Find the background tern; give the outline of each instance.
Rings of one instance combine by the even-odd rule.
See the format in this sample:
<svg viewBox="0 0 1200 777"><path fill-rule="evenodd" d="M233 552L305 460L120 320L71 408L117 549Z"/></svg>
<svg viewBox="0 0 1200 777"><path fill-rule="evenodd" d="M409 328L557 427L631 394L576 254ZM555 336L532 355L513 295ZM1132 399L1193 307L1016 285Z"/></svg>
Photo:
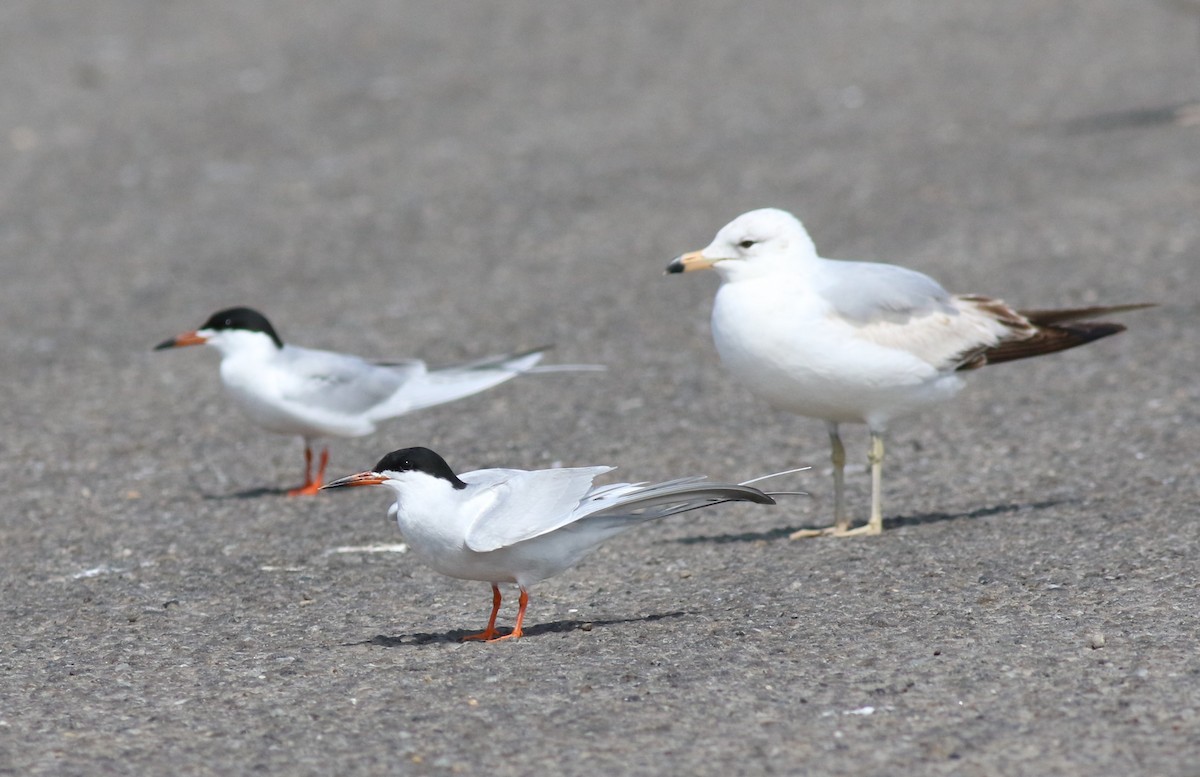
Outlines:
<svg viewBox="0 0 1200 777"><path fill-rule="evenodd" d="M220 375L222 383L238 407L252 421L270 431L304 438L305 485L287 492L291 495L313 495L320 489L328 459L328 447L322 446L318 467L314 473L312 444L323 437L354 437L372 433L380 421L476 394L521 374L536 372L604 369L593 365L563 365L535 367L547 348L485 358L431 371L423 361L374 362L352 355L285 344L264 315L244 306L216 312L199 328L158 343L155 350L195 345L211 345L221 354Z"/></svg>
<svg viewBox="0 0 1200 777"><path fill-rule="evenodd" d="M775 504L773 497L749 485L784 472L737 484L706 483L702 477L688 477L660 483L619 483L596 486L593 480L614 468L606 466L536 470L486 469L456 475L440 455L424 447L396 450L383 457L373 469L332 481L324 489L382 484L394 490L397 499L391 510L409 547L432 569L447 576L492 583L493 605L486 630L462 639L491 641L520 637L531 585L566 570L607 539L644 522L733 500ZM500 583L514 583L520 588L519 607L513 630L502 637L494 627L501 602Z"/></svg>
<svg viewBox="0 0 1200 777"><path fill-rule="evenodd" d="M822 259L800 220L778 208L746 212L720 230L708 248L679 256L666 267L669 274L712 268L722 277L710 320L714 341L724 366L749 389L780 409L826 421L831 444L835 492L834 525L829 529L799 531L791 536L878 534L882 529L881 484L885 432L890 421L949 399L964 386L962 372L997 363L1069 349L1125 330L1122 324L1079 320L1151 306L1142 304L1057 310L1016 311L1000 300L976 295L951 295L929 276L895 265ZM844 501L844 449L838 431L842 422L866 423L871 439L872 504L868 524L852 530Z"/></svg>

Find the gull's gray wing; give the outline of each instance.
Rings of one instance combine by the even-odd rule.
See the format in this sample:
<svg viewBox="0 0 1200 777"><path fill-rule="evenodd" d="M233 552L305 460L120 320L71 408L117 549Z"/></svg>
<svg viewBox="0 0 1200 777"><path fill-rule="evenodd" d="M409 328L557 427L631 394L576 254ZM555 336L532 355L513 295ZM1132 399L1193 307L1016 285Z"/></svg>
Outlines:
<svg viewBox="0 0 1200 777"><path fill-rule="evenodd" d="M823 284L816 291L831 304L838 315L856 324L870 324L882 321L901 323L911 317L952 311L951 296L937 281L921 273L899 266L880 263L824 260Z"/></svg>
<svg viewBox="0 0 1200 777"><path fill-rule="evenodd" d="M939 370L954 370L973 363L980 353L1003 342L1029 336L1029 323L999 300L973 295L951 295L933 279L918 272L894 265L826 260L828 269L821 294L857 338L877 345L911 354Z"/></svg>

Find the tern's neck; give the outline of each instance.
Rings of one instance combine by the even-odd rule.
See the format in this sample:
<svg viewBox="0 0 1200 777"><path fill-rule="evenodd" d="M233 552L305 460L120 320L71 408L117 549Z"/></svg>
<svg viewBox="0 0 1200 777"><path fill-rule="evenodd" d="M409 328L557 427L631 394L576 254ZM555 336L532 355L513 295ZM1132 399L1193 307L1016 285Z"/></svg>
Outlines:
<svg viewBox="0 0 1200 777"><path fill-rule="evenodd" d="M476 516L464 514L461 508L469 489L455 489L448 480L421 472L406 472L397 474L385 483L396 493L397 505L396 518L402 533L407 537L410 533L457 536L467 528L455 525L460 521L473 521Z"/></svg>
<svg viewBox="0 0 1200 777"><path fill-rule="evenodd" d="M269 336L260 332L236 331L226 331L217 336L210 339L209 344L215 348L221 355L223 359L230 358L241 360L265 361L274 358L282 351Z"/></svg>

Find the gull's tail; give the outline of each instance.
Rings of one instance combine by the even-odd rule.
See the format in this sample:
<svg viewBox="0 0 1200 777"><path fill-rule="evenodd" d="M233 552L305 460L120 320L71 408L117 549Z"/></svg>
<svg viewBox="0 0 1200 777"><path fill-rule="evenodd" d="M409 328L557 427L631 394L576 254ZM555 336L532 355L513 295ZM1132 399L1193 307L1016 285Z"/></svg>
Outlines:
<svg viewBox="0 0 1200 777"><path fill-rule="evenodd" d="M1091 319L1102 316L1156 307L1156 303L1137 303L1111 306L1097 306L1081 308L1038 310L1023 310L1017 311L1035 326L1047 326L1085 319Z"/></svg>
<svg viewBox="0 0 1200 777"><path fill-rule="evenodd" d="M1007 340L985 350L963 364L959 369L971 369L988 364L996 364L1071 349L1125 331L1125 325L1113 322L1081 320L1152 307L1152 302L1122 305L1050 310L1022 310L1015 313L1028 324L1018 329L1027 335Z"/></svg>

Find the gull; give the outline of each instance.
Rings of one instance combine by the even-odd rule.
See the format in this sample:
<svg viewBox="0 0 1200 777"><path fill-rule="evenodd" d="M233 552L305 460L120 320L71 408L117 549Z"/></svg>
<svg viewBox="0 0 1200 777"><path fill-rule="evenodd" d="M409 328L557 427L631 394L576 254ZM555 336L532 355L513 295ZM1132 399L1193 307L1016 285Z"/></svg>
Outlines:
<svg viewBox="0 0 1200 777"><path fill-rule="evenodd" d="M657 483L615 483L596 486L595 479L615 468L603 466L534 470L484 469L457 475L440 455L425 447L411 447L387 453L372 469L327 483L323 489L378 485L389 487L397 499L389 511L413 553L434 570L446 576L491 583L494 602L486 629L462 639L493 641L522 637L530 586L570 568L605 540L643 523L687 511L731 501L774 504L773 494L764 493L750 484L799 470L777 473L737 484L706 483L702 477L688 477ZM519 588L519 607L513 630L502 637L495 626L502 598L500 583L515 583Z"/></svg>
<svg viewBox="0 0 1200 777"><path fill-rule="evenodd" d="M285 344L264 314L245 306L216 311L201 327L163 341L154 350L209 344L220 353L220 379L236 406L255 424L272 432L303 437L305 464L305 485L287 492L291 496L316 494L322 484L328 459L328 447L322 446L318 468L313 472L313 441L327 437L355 437L372 433L381 421L478 393L522 374L537 372L604 369L593 365L564 365L536 367L547 348L488 357L440 369L429 369L423 361L374 362L352 355Z"/></svg>
<svg viewBox="0 0 1200 777"><path fill-rule="evenodd" d="M834 525L827 529L797 531L793 536L879 534L882 529L881 483L885 433L891 421L946 401L964 387L963 373L988 365L1065 350L1124 331L1122 324L1080 320L1149 306L1140 304L1053 310L1015 310L1000 300L978 295L951 294L929 276L896 265L822 259L801 222L789 212L768 207L743 214L722 228L708 247L676 257L666 268L669 274L712 268L722 279L712 309L711 326L715 346L725 367L751 391L778 409L826 421L832 452L834 488ZM838 428L844 423L866 423L870 435L871 511L867 525L852 529L844 498L845 453Z"/></svg>

